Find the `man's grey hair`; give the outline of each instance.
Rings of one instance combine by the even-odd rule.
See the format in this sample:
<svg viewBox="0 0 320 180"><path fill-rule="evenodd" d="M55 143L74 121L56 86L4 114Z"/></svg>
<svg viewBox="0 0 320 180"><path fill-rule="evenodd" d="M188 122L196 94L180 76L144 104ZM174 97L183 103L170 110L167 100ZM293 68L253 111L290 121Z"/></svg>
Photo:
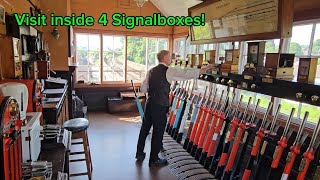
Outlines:
<svg viewBox="0 0 320 180"><path fill-rule="evenodd" d="M160 63L163 59L164 57L165 56L167 55L170 54L170 51L166 50L162 50L157 54L157 58Z"/></svg>

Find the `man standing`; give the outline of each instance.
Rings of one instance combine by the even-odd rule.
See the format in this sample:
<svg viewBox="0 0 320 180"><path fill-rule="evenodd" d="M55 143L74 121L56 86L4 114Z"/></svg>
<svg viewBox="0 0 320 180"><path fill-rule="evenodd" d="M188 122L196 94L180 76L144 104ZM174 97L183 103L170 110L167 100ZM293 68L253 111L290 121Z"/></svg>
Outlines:
<svg viewBox="0 0 320 180"><path fill-rule="evenodd" d="M153 130L151 144L151 149L149 162L149 166L158 166L167 165L167 160L159 158L158 154L162 146L163 135L164 133L167 121L167 114L169 110L169 95L171 82L176 81L181 81L198 78L200 74L204 73L208 70L212 69L212 65L209 65L200 69L183 69L171 67L167 67L171 64L171 56L169 51L163 50L157 54L157 58L160 64L151 69L147 74L146 78L143 82L141 86L141 92L148 93L148 96L145 107L145 111L139 136L136 155L137 160L143 160L145 157L144 146L145 148L145 141L149 133L151 126L153 126Z"/></svg>

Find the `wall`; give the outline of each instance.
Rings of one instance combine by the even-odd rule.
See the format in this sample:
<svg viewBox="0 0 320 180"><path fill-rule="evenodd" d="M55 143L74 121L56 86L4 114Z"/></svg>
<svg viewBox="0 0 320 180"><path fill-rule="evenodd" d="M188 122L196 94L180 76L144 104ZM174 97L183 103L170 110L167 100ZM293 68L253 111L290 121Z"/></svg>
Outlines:
<svg viewBox="0 0 320 180"><path fill-rule="evenodd" d="M51 34L51 33L54 28L53 26L45 26L47 27L43 27L44 37L48 42L51 55L51 57L50 66L52 70L59 70L64 71L68 70L68 28L63 26L59 26L57 27L59 32L60 32L60 38L58 39L54 39L54 38ZM65 0L63 1L41 1L41 8L45 13L47 17L50 17L50 14L53 13L60 16L64 16L68 15L68 8L71 5L67 6L70 0ZM48 20L47 23L50 23L50 20Z"/></svg>
<svg viewBox="0 0 320 180"><path fill-rule="evenodd" d="M318 0L306 0L308 1L302 0L295 0L294 9L294 21L301 21L305 20L314 19L320 18L320 1Z"/></svg>
<svg viewBox="0 0 320 180"><path fill-rule="evenodd" d="M187 36L189 33L189 27L187 26L175 26L173 29L173 36L176 37L183 36Z"/></svg>
<svg viewBox="0 0 320 180"><path fill-rule="evenodd" d="M71 0L71 7L72 13L79 15L84 12L86 16L93 16L95 20L95 24L91 27L86 26L82 28L87 29L93 29L113 31L137 32L148 33L158 33L165 34L169 35L173 33L173 28L169 26L160 27L146 27L138 26L130 30L123 26L116 27L112 25L112 14L117 13L124 13L128 16L151 16L155 13L161 13L150 1L146 2L142 8L137 7L137 6L133 0L118 0L93 0L95 1L89 0ZM102 13L107 13L109 22L107 26L102 25L97 23L97 21ZM129 4L129 7L126 8L120 5L119 2L124 2Z"/></svg>
<svg viewBox="0 0 320 180"><path fill-rule="evenodd" d="M0 0L0 5L2 5L5 9L5 10L8 14L12 14L11 11L12 8L13 12L20 13L30 13L30 9L31 5L28 1L24 0L25 1L17 0ZM0 34L6 34L6 29L4 24L0 24ZM31 0L35 5L39 7L40 5L40 1L38 0Z"/></svg>
<svg viewBox="0 0 320 180"><path fill-rule="evenodd" d="M58 27L61 35L58 41L51 36L51 32L54 27L48 26L46 27L39 27L39 31L43 31L45 40L49 41L48 42L51 55L51 70L68 70L68 34L67 27ZM31 0L36 6L40 7L43 12L45 12L47 16L54 11L45 11L49 9L49 8L55 10L57 15L67 15L67 5L69 2L69 10L70 8L70 0L64 1L49 1ZM6 12L10 13L12 8L14 12L21 13L30 13L30 9L31 5L27 0L0 0L0 4L5 7ZM0 25L0 34L4 34L6 33L5 29L5 25ZM71 12L71 10L68 11Z"/></svg>
<svg viewBox="0 0 320 180"><path fill-rule="evenodd" d="M94 85L98 87L88 87L90 86L81 87L81 84L75 88L75 92L77 96L84 100L88 107L88 111L102 111L106 112L107 110L107 104L108 98L119 98L121 92L133 92L132 89L131 85L129 84L125 86L124 84L120 87L115 87L117 86L111 87L107 87ZM135 104L134 99L131 99L133 104Z"/></svg>

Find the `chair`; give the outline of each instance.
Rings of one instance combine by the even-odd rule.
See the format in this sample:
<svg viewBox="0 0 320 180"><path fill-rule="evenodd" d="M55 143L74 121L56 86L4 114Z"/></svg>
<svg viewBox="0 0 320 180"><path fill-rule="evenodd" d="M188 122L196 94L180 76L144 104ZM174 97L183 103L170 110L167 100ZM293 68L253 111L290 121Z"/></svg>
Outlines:
<svg viewBox="0 0 320 180"><path fill-rule="evenodd" d="M72 139L82 139L82 141L80 142L74 142L70 143L73 145L78 144L83 144L84 150L85 151L77 152L70 152L70 156L73 155L85 154L85 159L77 159L71 160L68 162L73 162L86 161L87 172L83 173L71 174L69 175L70 177L75 176L79 176L88 175L88 178L91 180L92 174L92 168L93 170L92 164L90 150L87 132L87 128L89 127L89 122L87 119L83 118L76 118L66 121L63 125L65 129L72 132Z"/></svg>

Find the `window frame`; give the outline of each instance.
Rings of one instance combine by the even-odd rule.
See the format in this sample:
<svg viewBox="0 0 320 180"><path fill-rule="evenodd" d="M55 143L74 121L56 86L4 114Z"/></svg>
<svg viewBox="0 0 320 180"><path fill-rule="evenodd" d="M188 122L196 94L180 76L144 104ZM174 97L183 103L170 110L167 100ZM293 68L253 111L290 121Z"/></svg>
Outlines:
<svg viewBox="0 0 320 180"><path fill-rule="evenodd" d="M128 83L127 74L127 60L128 62L127 55L128 37L140 37L149 39L150 38L156 38L158 42L160 38L166 40L167 44L167 50L171 51L170 50L172 38L166 35L154 35L146 33L142 34L128 33L122 33L103 31L80 30L78 30L74 32L74 34L75 52L77 52L77 34L92 35L99 35L100 41L100 80L99 82L95 82L93 83L104 84L124 84ZM125 47L124 45L125 50L125 54L124 73L124 81L104 81L103 76L103 58L104 54L103 47L103 36L124 37L125 37ZM75 72L75 80L77 81L81 80L77 78L77 69ZM77 66L79 66L77 60L77 56L75 53L74 57L76 60ZM92 82L93 81L85 81L86 84L88 84ZM147 70L147 65L146 67L146 72ZM142 81L138 83L142 83Z"/></svg>

